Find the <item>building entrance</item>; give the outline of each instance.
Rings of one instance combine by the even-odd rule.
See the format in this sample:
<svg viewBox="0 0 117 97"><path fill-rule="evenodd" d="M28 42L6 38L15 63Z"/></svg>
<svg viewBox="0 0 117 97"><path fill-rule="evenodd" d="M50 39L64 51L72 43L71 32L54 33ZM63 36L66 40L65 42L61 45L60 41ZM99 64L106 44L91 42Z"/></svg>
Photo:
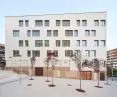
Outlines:
<svg viewBox="0 0 117 97"><path fill-rule="evenodd" d="M43 76L43 67L35 67L35 75L38 76Z"/></svg>

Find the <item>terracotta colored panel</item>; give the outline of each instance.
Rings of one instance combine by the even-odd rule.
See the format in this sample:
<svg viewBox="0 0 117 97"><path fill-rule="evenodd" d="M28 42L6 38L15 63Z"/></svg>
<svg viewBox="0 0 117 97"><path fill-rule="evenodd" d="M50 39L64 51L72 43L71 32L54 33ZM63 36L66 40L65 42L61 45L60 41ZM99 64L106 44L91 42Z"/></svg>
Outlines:
<svg viewBox="0 0 117 97"><path fill-rule="evenodd" d="M65 71L65 76L68 78L76 78L74 79L79 78L79 75L77 75L77 71Z"/></svg>
<svg viewBox="0 0 117 97"><path fill-rule="evenodd" d="M56 77L60 77L60 70L54 70L53 74L55 78Z"/></svg>

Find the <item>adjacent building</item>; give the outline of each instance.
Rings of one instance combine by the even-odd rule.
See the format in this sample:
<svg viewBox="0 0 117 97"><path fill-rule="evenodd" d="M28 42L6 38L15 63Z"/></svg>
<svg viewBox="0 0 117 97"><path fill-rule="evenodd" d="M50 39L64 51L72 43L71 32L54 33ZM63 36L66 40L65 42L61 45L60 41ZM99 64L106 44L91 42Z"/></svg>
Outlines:
<svg viewBox="0 0 117 97"><path fill-rule="evenodd" d="M107 61L108 65L110 65L110 67L113 63L113 68L117 68L117 48L109 50L107 52ZM111 63L112 64L110 64L110 63Z"/></svg>
<svg viewBox="0 0 117 97"><path fill-rule="evenodd" d="M7 67L12 68L10 67L15 67L15 69L22 68L22 72L27 72L29 67L30 67L30 59L33 55L34 56L36 57L36 61L35 65L34 72L35 75L39 75L41 76L46 75L46 66L44 61L47 57L47 53L50 49L56 52L56 57L58 61L56 64L54 72L54 76L58 77L77 78L78 78L77 73L77 67L74 63L70 58L70 57L74 52L75 51L79 52L80 51L82 52L81 57L82 55L82 60L92 60L93 58L97 58L100 60L106 60L106 56L107 52L106 47L106 22L107 13L105 12L86 12L84 13L77 13L55 14L34 15L16 16L6 16L5 19L5 26L6 48L6 53ZM85 79L95 79L97 78L96 74L93 69L89 67L85 67L81 69L83 69L82 78ZM105 74L106 69L103 62L101 62L100 67L101 72L100 74L100 78L105 79L106 72ZM51 76L51 65L49 69L50 69L49 73Z"/></svg>

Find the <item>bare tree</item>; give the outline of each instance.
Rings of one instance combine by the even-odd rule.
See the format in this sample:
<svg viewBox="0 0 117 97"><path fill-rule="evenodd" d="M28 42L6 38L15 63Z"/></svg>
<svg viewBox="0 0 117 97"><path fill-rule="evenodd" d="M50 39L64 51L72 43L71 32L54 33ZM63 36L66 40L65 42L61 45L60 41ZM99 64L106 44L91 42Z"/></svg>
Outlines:
<svg viewBox="0 0 117 97"><path fill-rule="evenodd" d="M52 51L48 52L49 59L49 63L51 63L52 67L52 83L49 85L47 86L54 87L56 86L54 83L53 75L54 71L55 65L57 62L56 56L55 52L50 52Z"/></svg>
<svg viewBox="0 0 117 97"><path fill-rule="evenodd" d="M92 66L92 61L85 59L82 63L82 67L86 67L91 68Z"/></svg>
<svg viewBox="0 0 117 97"><path fill-rule="evenodd" d="M45 62L45 63L47 67L46 66L47 70L47 78L46 82L50 82L48 79L48 74L49 62L49 57L47 57L44 62Z"/></svg>
<svg viewBox="0 0 117 97"><path fill-rule="evenodd" d="M32 75L32 71L36 61L35 57L34 56L30 59L31 63L31 78L28 80L33 80Z"/></svg>
<svg viewBox="0 0 117 97"><path fill-rule="evenodd" d="M99 83L100 81L100 68L99 64L100 66L99 61L96 57L95 59L91 60L93 61L94 71L97 73L98 77L98 81L97 86L94 87L100 88L104 88L102 87L101 87Z"/></svg>
<svg viewBox="0 0 117 97"><path fill-rule="evenodd" d="M82 75L82 59L81 52L82 54L81 50L78 55L78 51L77 53L75 52L71 57L72 61L74 61L77 67L78 71L77 72L77 76L79 71L80 75L80 88L79 89L75 89L80 92L85 92L85 90L83 90L81 86L82 84L81 83L82 77L81 73Z"/></svg>
<svg viewBox="0 0 117 97"><path fill-rule="evenodd" d="M108 83L104 83L107 85L112 85L110 84L109 83L108 79L109 73L111 70L109 66L108 65L107 61L105 61L106 68L106 72L107 80L106 78L107 82Z"/></svg>

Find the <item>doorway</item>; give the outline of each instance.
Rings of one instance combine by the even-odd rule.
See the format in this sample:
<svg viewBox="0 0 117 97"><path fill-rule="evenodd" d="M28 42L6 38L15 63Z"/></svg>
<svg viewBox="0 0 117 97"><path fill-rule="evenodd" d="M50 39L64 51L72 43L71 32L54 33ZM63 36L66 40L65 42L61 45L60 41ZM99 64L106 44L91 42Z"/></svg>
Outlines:
<svg viewBox="0 0 117 97"><path fill-rule="evenodd" d="M105 73L104 72L100 72L100 80L105 80Z"/></svg>
<svg viewBox="0 0 117 97"><path fill-rule="evenodd" d="M92 72L90 71L82 71L82 79L85 80L91 80L92 78Z"/></svg>
<svg viewBox="0 0 117 97"><path fill-rule="evenodd" d="M43 67L35 67L35 75L38 76L43 76Z"/></svg>

